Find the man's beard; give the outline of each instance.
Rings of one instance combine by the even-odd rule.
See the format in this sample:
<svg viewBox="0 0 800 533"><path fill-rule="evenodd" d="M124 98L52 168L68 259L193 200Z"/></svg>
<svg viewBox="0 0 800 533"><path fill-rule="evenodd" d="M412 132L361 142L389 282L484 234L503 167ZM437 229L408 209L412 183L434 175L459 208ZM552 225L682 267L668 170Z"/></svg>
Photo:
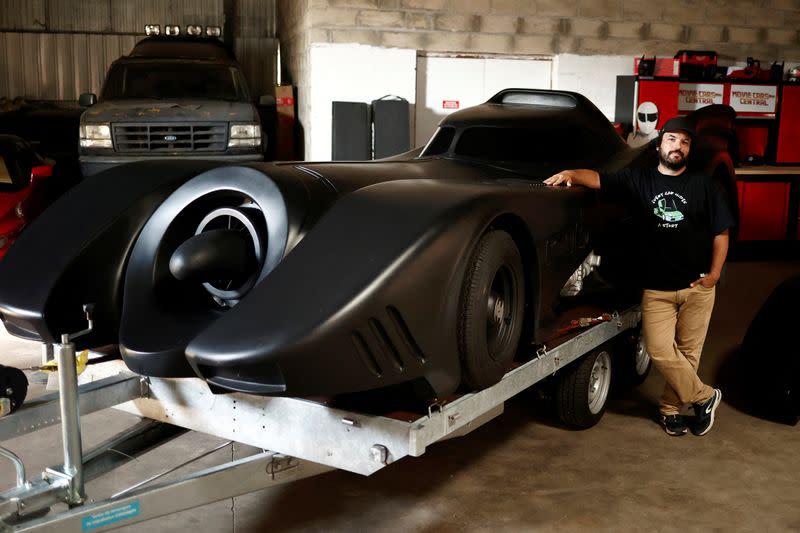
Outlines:
<svg viewBox="0 0 800 533"><path fill-rule="evenodd" d="M667 168L674 171L680 170L686 167L687 162L685 156L680 152L676 150L665 155L659 147L658 152L660 162ZM681 155L681 159L679 161L673 162L668 158L671 153L678 153Z"/></svg>

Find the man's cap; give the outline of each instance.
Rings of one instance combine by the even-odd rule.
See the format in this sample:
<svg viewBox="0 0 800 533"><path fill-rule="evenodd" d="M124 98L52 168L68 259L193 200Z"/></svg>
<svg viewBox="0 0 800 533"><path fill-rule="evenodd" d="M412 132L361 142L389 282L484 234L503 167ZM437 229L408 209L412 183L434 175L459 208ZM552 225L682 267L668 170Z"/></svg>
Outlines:
<svg viewBox="0 0 800 533"><path fill-rule="evenodd" d="M682 131L689 134L693 139L696 135L694 122L685 117L675 117L668 120L664 125L661 130L662 135L669 132Z"/></svg>

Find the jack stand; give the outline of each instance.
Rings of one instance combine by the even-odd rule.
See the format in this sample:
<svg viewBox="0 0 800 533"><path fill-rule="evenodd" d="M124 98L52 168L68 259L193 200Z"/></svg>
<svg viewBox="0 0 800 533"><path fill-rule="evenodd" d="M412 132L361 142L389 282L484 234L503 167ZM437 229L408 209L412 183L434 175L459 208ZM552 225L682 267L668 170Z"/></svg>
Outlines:
<svg viewBox="0 0 800 533"><path fill-rule="evenodd" d="M63 472L48 469L47 473L57 477L66 477L69 482L69 486L66 501L70 506L82 504L85 498L82 457L82 448L78 399L78 393L77 374L74 343L70 342L70 336L65 334L62 338L61 344L55 345L55 353L58 359L58 369L60 408L62 427L62 437L64 457Z"/></svg>
<svg viewBox="0 0 800 533"><path fill-rule="evenodd" d="M64 457L63 470L59 472L48 468L47 474L58 477L66 477L69 485L66 501L70 506L80 505L84 502L85 498L81 434L75 349L75 345L71 340L91 332L93 328L92 313L94 305L86 304L83 308L88 324L88 328L73 334L62 334L61 343L54 346L54 353L58 360L59 395L62 426L62 438Z"/></svg>
<svg viewBox="0 0 800 533"><path fill-rule="evenodd" d="M14 454L8 450L0 449L0 456L11 461L16 467L16 487L0 495L0 528L27 516L31 516L48 509L53 503L64 501L71 507L80 505L85 501L84 480L76 360L73 339L91 332L93 328L91 314L93 305L84 305L83 309L87 317L88 328L73 334L62 334L61 343L53 345L53 351L58 360L59 396L64 462L61 467L47 468L40 479L30 482L25 479L25 470L22 461ZM45 348L42 355L46 357L51 349Z"/></svg>

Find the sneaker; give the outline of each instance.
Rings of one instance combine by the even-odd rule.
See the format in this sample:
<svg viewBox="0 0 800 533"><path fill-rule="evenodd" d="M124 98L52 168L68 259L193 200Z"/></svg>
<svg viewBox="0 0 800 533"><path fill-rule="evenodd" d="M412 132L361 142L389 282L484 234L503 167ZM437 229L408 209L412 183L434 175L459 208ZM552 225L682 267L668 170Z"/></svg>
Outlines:
<svg viewBox="0 0 800 533"><path fill-rule="evenodd" d="M682 415L678 414L679 415L662 415L662 424L667 434L673 436L682 436L686 434L688 430L688 428Z"/></svg>
<svg viewBox="0 0 800 533"><path fill-rule="evenodd" d="M705 435L712 427L714 422L715 412L721 401L722 394L720 389L714 389L712 396L704 402L693 404L695 414L695 418L691 430L694 435L699 436Z"/></svg>

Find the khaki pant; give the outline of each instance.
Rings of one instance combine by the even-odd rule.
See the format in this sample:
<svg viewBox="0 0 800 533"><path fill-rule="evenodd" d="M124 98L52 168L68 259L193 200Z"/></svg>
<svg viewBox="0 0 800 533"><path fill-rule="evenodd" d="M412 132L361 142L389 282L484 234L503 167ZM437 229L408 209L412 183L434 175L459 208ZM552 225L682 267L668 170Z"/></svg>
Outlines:
<svg viewBox="0 0 800 533"><path fill-rule="evenodd" d="M660 413L668 416L679 414L685 404L703 402L713 395L713 389L701 381L697 374L700 359L715 299L715 287L708 289L699 284L694 287L673 291L645 290L642 299L642 324L645 344L653 363L666 380L666 385L659 404Z"/></svg>

